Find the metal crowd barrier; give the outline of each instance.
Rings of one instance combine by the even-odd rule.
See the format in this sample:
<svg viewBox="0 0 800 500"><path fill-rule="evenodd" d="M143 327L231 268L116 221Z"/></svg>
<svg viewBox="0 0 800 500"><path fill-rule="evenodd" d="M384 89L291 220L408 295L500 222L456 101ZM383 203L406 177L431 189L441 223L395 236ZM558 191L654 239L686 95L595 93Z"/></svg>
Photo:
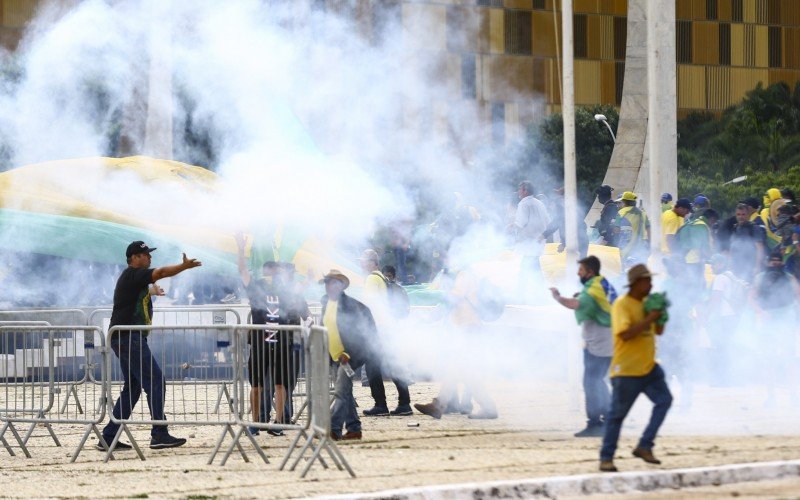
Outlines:
<svg viewBox="0 0 800 500"><path fill-rule="evenodd" d="M355 477L355 473L331 437L331 402L329 394L330 360L329 355L327 331L323 326L311 326L306 342L308 357L308 368L310 413L311 417L297 435L291 444L279 467L283 471L302 438L306 440L289 469L294 471L308 450L312 450L311 457L306 463L301 473L301 478L306 476L314 462L318 460L323 467L327 469L328 465L322 456L322 450L327 451L331 459L339 470L347 470L351 477ZM314 446L315 438L319 442Z"/></svg>
<svg viewBox="0 0 800 500"><path fill-rule="evenodd" d="M234 388L231 395L231 403L226 410L215 408L218 398L217 383L213 380L197 380L192 369L196 354L195 346L206 342L208 337L221 330L231 333L232 325L214 325L136 326L112 326L107 335L107 346L114 352L105 357L107 365L105 383L106 400L111 421L121 425L111 444L105 460L109 459L121 435L125 432L140 460L145 459L128 426L135 424L160 425L223 425L223 435L220 440L227 434L234 436L233 428L238 422L235 411L237 394ZM120 375L128 375L134 388L141 386L134 380L145 380L145 386L140 388L149 396L149 401L160 401L163 406L163 414L151 416L148 406L144 401L137 405L139 395L134 391L128 394L127 403L134 408L129 416L122 418L114 417L113 408L124 387L112 377L112 365L121 366L119 353L129 360L126 367L129 373ZM235 388L238 376L231 363L225 375L217 377L217 381L232 381ZM237 447L244 460L249 461L243 449L237 442ZM266 463L268 459L259 446L255 447ZM131 377L133 370L137 371L136 376Z"/></svg>
<svg viewBox="0 0 800 500"><path fill-rule="evenodd" d="M234 361L238 378L236 387L240 428L222 459L221 464L225 463L244 433L252 442L255 433L263 430L269 432L298 431L302 429L302 424L298 423L303 409L308 407L306 387L297 392L299 376L308 364L305 346L305 327L298 325L241 325L234 327L235 351L239 354ZM274 395L275 405L273 422L269 422L267 416L270 412ZM295 413L296 403L299 403L299 411ZM304 377L303 386L308 381ZM283 398L283 404L278 403Z"/></svg>
<svg viewBox="0 0 800 500"><path fill-rule="evenodd" d="M82 440L71 456L71 463L76 460L91 432L100 437L97 426L105 417L105 407L100 403L103 393L102 388L94 386L85 388L80 394L74 389L74 382L83 374L84 346L87 341L93 344L105 345L100 329L82 325L66 326L31 325L0 325L0 348L3 358L0 364L0 421L4 422L0 435L0 441L13 457L14 453L4 436L9 429L26 458L31 456L27 444L37 425L45 426L56 446L62 446L53 428L52 424L86 425ZM59 407L65 387L67 396L74 395L77 405L70 407L59 415L51 415L51 410ZM14 423L30 423L24 438L20 436ZM80 404L82 400L84 407L94 409L90 412L84 412Z"/></svg>

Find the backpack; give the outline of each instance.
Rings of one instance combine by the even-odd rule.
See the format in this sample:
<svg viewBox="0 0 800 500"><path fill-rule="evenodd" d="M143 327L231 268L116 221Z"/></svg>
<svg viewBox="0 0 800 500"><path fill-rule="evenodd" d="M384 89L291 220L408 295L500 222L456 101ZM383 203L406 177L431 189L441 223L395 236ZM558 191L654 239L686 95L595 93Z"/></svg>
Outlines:
<svg viewBox="0 0 800 500"><path fill-rule="evenodd" d="M389 308L393 317L399 319L408 317L410 313L410 303L408 295L404 288L400 285L394 282L389 281L381 274L373 272L372 274L381 277L385 284L387 289Z"/></svg>

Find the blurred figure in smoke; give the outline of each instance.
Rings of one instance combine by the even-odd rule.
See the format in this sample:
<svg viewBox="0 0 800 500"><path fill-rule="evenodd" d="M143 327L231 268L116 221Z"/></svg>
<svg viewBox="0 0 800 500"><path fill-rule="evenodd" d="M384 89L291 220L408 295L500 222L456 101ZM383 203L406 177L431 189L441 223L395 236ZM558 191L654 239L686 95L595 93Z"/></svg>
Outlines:
<svg viewBox="0 0 800 500"><path fill-rule="evenodd" d="M253 279L245 261L246 239L242 233L237 233L235 237L238 251L237 263L240 276L250 302L253 324L266 325L274 325L274 330L252 330L247 338L250 349L250 356L248 360L248 370L250 385L250 399L253 422L266 422L269 418L269 407L273 403L269 397L264 413L262 410L262 396L265 386L271 396L274 387L275 411L275 423L287 423L287 410L291 405L291 392L296 382L299 366L293 352L293 333L279 330L279 325L298 325L310 316L310 312L304 299L295 293L291 288L292 284L284 282L285 273L280 263L271 261L263 262L260 279ZM267 433L276 436L284 435L281 430L269 429ZM258 428L252 427L249 432L256 436L259 432Z"/></svg>
<svg viewBox="0 0 800 500"><path fill-rule="evenodd" d="M711 204L709 199L705 196L699 193L695 198L692 204L692 211L689 215L687 223L690 222L697 218L701 217L705 211L711 208Z"/></svg>
<svg viewBox="0 0 800 500"><path fill-rule="evenodd" d="M552 220L543 234L546 240L550 242L550 237L558 230L560 243L557 249L559 253L564 251L565 247L566 231L566 226L565 222L566 214L565 208L564 187L555 189L556 196L552 204L553 208L550 212L552 215ZM576 222L578 241L578 253L581 258L585 257L588 250L588 236L584 219L585 215L576 207Z"/></svg>
<svg viewBox="0 0 800 500"><path fill-rule="evenodd" d="M722 221L716 235L716 245L715 247L718 252L729 252L731 248L731 239L740 217L735 214ZM758 211L760 204L756 198L749 197L737 203L736 210L742 209L746 218L742 220L751 222L758 217Z"/></svg>
<svg viewBox="0 0 800 500"><path fill-rule="evenodd" d="M391 378L398 392L398 407L390 412L388 408L383 380L384 362L383 350L380 337L375 337L372 352L376 353L365 361L365 368L374 404L373 408L362 411L365 416L404 416L412 414L408 384L396 377ZM379 335L391 326L392 320L389 293L389 282L379 269L379 257L376 251L372 249L366 249L359 260L363 271L367 274L364 286L364 303L369 307L373 314Z"/></svg>
<svg viewBox="0 0 800 500"><path fill-rule="evenodd" d="M772 408L776 403L774 390L782 374L788 379L794 403L799 402L797 384L796 336L798 325L798 304L800 300L800 286L795 278L783 269L782 255L776 251L771 254L765 270L757 275L749 293L750 301L756 312L756 318L761 339L763 360L766 370L767 398L764 405Z"/></svg>
<svg viewBox="0 0 800 500"><path fill-rule="evenodd" d="M640 394L644 393L654 404L650 420L633 454L649 463L661 464L654 456L652 450L657 433L672 403L672 397L666 382L664 372L655 360L655 336L663 334L665 325L659 319L667 312L663 309L646 310L646 300L652 288L652 275L645 265L637 264L627 272L629 292L614 302L611 314L611 329L614 346L610 373L613 390L610 417L606 422L604 438L600 454L600 470L604 472L618 471L613 462L623 421Z"/></svg>
<svg viewBox="0 0 800 500"><path fill-rule="evenodd" d="M728 267L728 257L716 253L711 260L714 276L706 308L706 328L710 338L712 350L708 365L714 367L710 374L716 384L728 381L737 374L730 373L728 369L732 360L730 354L732 350L739 321L739 315L743 306L746 302L748 287L747 283L737 277Z"/></svg>
<svg viewBox="0 0 800 500"><path fill-rule="evenodd" d="M613 348L610 329L611 323L610 310L617 296L614 287L600 274L601 262L596 256L589 256L579 261L578 277L585 288L574 298L562 297L557 288L550 288L553 298L562 305L575 311L575 317L582 329L584 343L583 356L584 364L583 385L587 418L586 428L574 434L577 437L597 437L603 435L603 428L610 406L610 396L606 378L608 374Z"/></svg>
<svg viewBox="0 0 800 500"><path fill-rule="evenodd" d="M663 211L661 218L661 252L665 255L669 255L675 243L674 242L675 235L683 225L685 217L691 210L691 202L687 199L683 198L676 201L675 206Z"/></svg>
<svg viewBox="0 0 800 500"><path fill-rule="evenodd" d="M331 439L357 440L362 438L362 429L353 393L353 372L375 353L371 346L377 337L377 330L372 313L367 306L343 292L350 284L349 279L338 270L332 270L319 282L325 285L326 294L321 298L323 325L328 331L329 351L332 361L338 366L334 392L334 400L331 410ZM343 425L347 432L342 436Z"/></svg>
<svg viewBox="0 0 800 500"><path fill-rule="evenodd" d="M545 239L543 234L550 223L551 219L544 204L534 196L534 188L530 181L521 181L518 187L518 195L519 201L514 219L508 230L516 236L516 248L522 257L520 277L521 288L530 286L533 281L539 279L541 273L539 259L543 252Z"/></svg>
<svg viewBox="0 0 800 500"><path fill-rule="evenodd" d="M636 207L637 195L630 191L626 191L616 200L621 206L612 224L615 244L620 250L621 260L625 268L634 263L646 261L649 254L650 225L648 217L644 210Z"/></svg>
<svg viewBox="0 0 800 500"><path fill-rule="evenodd" d="M667 367L668 378L673 376L680 385L680 409L687 410L693 405L694 382L697 377L696 363L698 346L697 326L695 315L703 304L702 300L705 287L704 277L698 278L690 273L681 258L663 258L663 264L668 276L662 283L662 288L672 300L672 306L670 312L670 342L659 347L659 354Z"/></svg>
<svg viewBox="0 0 800 500"><path fill-rule="evenodd" d="M601 239L601 243L607 245L616 246L616 240L613 231L613 222L617 215L619 208L616 202L612 200L612 194L613 188L607 185L603 185L595 190L598 202L603 205L600 216L594 227L597 231Z"/></svg>
<svg viewBox="0 0 800 500"><path fill-rule="evenodd" d="M432 260L429 276L429 281L442 269L447 259L447 252L453 240L463 235L471 225L481 219L479 212L475 207L466 204L462 194L458 192L453 192L451 205L443 211L429 227L429 231L433 242Z"/></svg>
<svg viewBox="0 0 800 500"><path fill-rule="evenodd" d="M465 386L465 397L456 405L463 408L471 405L470 399L474 398L481 409L470 414L469 419L496 419L498 415L495 403L484 388L479 371L475 364L470 371L456 369L457 374L451 374L443 381L438 396L430 403L413 405L417 410L436 419L440 419L443 413L459 399L458 390L458 383L463 382ZM479 293L480 283L472 271L464 270L458 273L448 293L447 305L450 309L448 322L451 327L449 330L456 343L460 337L481 336L483 324L478 306L480 302ZM443 283L446 288L449 284Z"/></svg>
<svg viewBox="0 0 800 500"><path fill-rule="evenodd" d="M188 259L184 253L182 263L154 269L150 268L151 254L157 248L150 248L142 241L134 241L126 248L127 267L120 276L115 287L113 308L109 328L118 325L151 325L153 312L152 295L164 295L163 290L156 284L157 280L174 276L184 271L202 265L195 259ZM123 388L113 410L113 416L117 419L129 419L143 389L146 393L152 420L167 420L164 413L165 395L165 381L161 370L150 350L147 340L147 332L138 330L116 332L110 340L112 350L119 359L124 381ZM152 425L150 448L157 449L181 446L186 443L186 439L171 436L166 425ZM118 437L122 430L119 424L109 420L103 431L103 439L108 446ZM130 445L118 441L114 450L132 449ZM103 443L98 443L97 449L105 450Z"/></svg>
<svg viewBox="0 0 800 500"><path fill-rule="evenodd" d="M757 212L747 203L740 203L736 206L735 213L736 223L731 234L729 243L730 265L730 270L736 277L749 283L753 281L756 271L761 268L765 258L765 232L763 227L754 223L752 215Z"/></svg>

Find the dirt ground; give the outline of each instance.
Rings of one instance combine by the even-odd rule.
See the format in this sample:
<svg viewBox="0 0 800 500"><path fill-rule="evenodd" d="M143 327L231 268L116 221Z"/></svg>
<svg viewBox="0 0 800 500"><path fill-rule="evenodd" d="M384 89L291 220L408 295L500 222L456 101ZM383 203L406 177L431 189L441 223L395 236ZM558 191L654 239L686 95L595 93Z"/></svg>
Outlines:
<svg viewBox="0 0 800 500"><path fill-rule="evenodd" d="M281 498L377 491L415 486L595 473L598 462L599 438L579 439L571 435L583 425L582 409L574 391L564 384L550 384L546 387L493 387L501 418L488 421L470 420L461 415L449 415L438 421L419 414L408 417L363 418L364 440L341 445L342 451L358 476L354 479L339 471L314 467L306 479L300 480L296 472L281 472L276 469L291 437L257 436L272 462L266 465L250 450L250 464L234 455L225 467L205 464L220 428L172 426L173 434L190 438L187 447L157 451L144 448L147 461L139 461L133 452L117 452L117 460L104 465L101 454L92 448L84 450L75 465L67 462L80 437L80 429L61 425L55 428L65 447L56 448L44 429L38 428L30 442L33 458L11 457L0 448L0 496L18 498L114 498L119 497L200 498L223 497L252 498ZM629 455L648 417L649 402L640 399L625 425L616 462L621 471L650 470L800 458L800 410L790 405L788 394L779 394L777 409L765 410L759 406L765 394L757 388L743 389L699 387L690 410L677 405L668 416L655 452L665 464L652 467ZM642 497L696 498L741 496L792 497L800 493L800 479L654 493ZM429 401L439 386L419 382L411 387L412 402ZM355 388L360 410L372 406L367 388ZM146 446L149 432L143 425L135 430L138 441ZM390 402L396 397L391 384L386 385Z"/></svg>

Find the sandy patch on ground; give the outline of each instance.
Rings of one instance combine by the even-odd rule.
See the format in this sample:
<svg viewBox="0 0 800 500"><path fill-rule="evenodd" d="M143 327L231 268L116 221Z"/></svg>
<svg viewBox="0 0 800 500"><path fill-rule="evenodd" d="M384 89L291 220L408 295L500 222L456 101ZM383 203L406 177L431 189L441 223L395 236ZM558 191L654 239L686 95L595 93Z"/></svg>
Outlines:
<svg viewBox="0 0 800 500"><path fill-rule="evenodd" d="M553 383L545 387L494 387L502 418L491 421L475 421L456 414L438 421L422 416L362 419L365 439L340 446L358 476L355 480L341 472L314 468L307 479L300 480L297 473L276 471L290 438L262 435L257 438L273 462L266 466L251 449L249 464L234 455L225 467L205 464L220 429L213 427L172 427L174 435L192 437L186 447L170 450L144 450L147 460L139 461L132 452L118 453L116 461L103 465L100 452L86 448L75 465L66 463L80 436L82 429L60 425L55 429L65 446L57 449L43 429L37 429L30 443L33 458L11 457L0 448L0 473L4 497L70 497L107 498L125 496L183 498L224 497L279 498L376 491L413 486L595 473L600 439L576 439L571 436L583 423L581 403L566 384ZM699 388L695 394L695 404L689 411L676 408L669 415L655 451L665 464L655 468L629 456L647 419L649 406L644 398L637 403L623 431L616 465L623 471L692 467L717 464L800 459L800 411L790 406L787 394L779 394L778 409L767 411L759 407L765 393L759 389ZM679 498L704 498L711 494L729 495L754 491L776 496L798 492L799 481L773 481L754 485L713 487L669 493ZM438 388L435 384L418 383L411 387L412 402L428 402ZM356 387L360 410L372 406L367 388ZM145 427L135 429L138 442L146 446L150 431ZM396 397L391 384L386 385L390 402ZM420 427L407 427L408 422L418 422Z"/></svg>

